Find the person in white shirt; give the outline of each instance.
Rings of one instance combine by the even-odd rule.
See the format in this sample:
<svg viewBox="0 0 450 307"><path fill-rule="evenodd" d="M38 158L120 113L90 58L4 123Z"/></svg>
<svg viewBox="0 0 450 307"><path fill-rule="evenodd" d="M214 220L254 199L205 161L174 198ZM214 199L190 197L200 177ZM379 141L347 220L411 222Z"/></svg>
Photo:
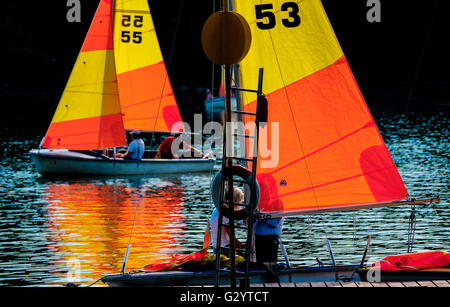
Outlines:
<svg viewBox="0 0 450 307"><path fill-rule="evenodd" d="M140 132L139 130L135 130L131 132L130 133L132 140L129 145L126 153L119 153L115 156L118 158L121 158L129 160L141 160L143 156L145 148L145 145L143 141L140 137Z"/></svg>
<svg viewBox="0 0 450 307"><path fill-rule="evenodd" d="M217 208L215 208L210 218L210 222L211 238L214 255L215 253L216 255L217 243L219 212ZM221 237L221 247L229 247L230 243L229 228L228 226L222 226ZM243 192L238 188L234 186L233 193L233 201L235 204L242 203L245 197ZM242 248L246 245L235 238L235 248ZM221 254L225 255L225 256L229 257L229 249L221 249ZM223 216L222 220L222 224L229 224L229 219ZM235 205L234 208L235 212L243 208L241 207L242 206Z"/></svg>

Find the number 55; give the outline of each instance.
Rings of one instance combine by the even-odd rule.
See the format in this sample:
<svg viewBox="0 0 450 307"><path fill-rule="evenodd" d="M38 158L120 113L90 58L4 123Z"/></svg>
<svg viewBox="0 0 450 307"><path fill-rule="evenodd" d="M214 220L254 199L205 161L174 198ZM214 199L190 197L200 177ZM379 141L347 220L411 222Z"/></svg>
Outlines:
<svg viewBox="0 0 450 307"><path fill-rule="evenodd" d="M261 22L257 22L256 24L259 29L265 30L274 28L276 24L275 16L273 12L266 10L272 10L273 8L273 4L262 4L260 5L255 5L256 20L257 19L262 19L266 17L268 22L267 23Z"/></svg>

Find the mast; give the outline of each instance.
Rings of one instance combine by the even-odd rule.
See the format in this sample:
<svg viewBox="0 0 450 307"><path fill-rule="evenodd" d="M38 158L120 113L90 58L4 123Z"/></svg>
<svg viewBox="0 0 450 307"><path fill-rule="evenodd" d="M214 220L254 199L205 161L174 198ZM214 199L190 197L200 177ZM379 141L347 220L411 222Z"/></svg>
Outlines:
<svg viewBox="0 0 450 307"><path fill-rule="evenodd" d="M236 287L236 277L235 256L236 248L235 243L234 206L236 205L233 201L233 160L237 158L233 156L232 112L239 113L237 110L232 111L231 104L231 66L241 61L246 55L250 47L251 39L251 33L247 22L242 16L229 10L229 1L223 0L223 11L218 12L209 17L204 26L202 32L202 46L205 53L210 60L217 64L224 65L225 81L225 119L223 133L223 152L222 167L223 179L221 183L218 227L216 269L216 286L219 286L219 281L221 246L221 236L222 226L229 226L230 242L229 254L230 258L230 287ZM229 225L222 224L224 211L228 213ZM228 191L227 195L224 191Z"/></svg>

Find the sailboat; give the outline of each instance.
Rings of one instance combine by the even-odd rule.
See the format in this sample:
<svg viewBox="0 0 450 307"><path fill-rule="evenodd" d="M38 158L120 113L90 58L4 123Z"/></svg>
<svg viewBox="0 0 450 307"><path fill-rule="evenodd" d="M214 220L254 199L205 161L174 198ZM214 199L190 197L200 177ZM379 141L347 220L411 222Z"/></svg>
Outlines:
<svg viewBox="0 0 450 307"><path fill-rule="evenodd" d="M31 155L39 172L43 174L131 175L170 173L184 173L208 171L214 166L214 160L197 158L181 159L153 159L156 152L147 151L140 161L117 159L110 149L126 145L126 131L139 130L143 132L171 132L174 127L182 128L181 118L163 59L148 4L146 0L118 1L101 0L50 125L39 149L32 150Z"/></svg>
<svg viewBox="0 0 450 307"><path fill-rule="evenodd" d="M279 145L277 163L271 163L269 157L257 153L256 177L260 192L259 203L256 210L256 218L272 218L402 205L419 205L439 201L439 197L427 198L414 198L410 196L361 93L320 0L285 1L277 0L262 3L258 0L235 1L234 11L244 17L251 29L252 43L247 55L239 64L241 88L254 89L258 87L258 68L264 68L264 79L262 90L268 99L268 121L261 129L269 129L274 123L278 124L279 134L264 133L269 137L267 144ZM148 272L144 268L142 272L106 276L101 280L110 285L213 285L215 271L170 271ZM341 278L357 278L356 270L364 264L365 254L361 263L349 265L335 265L329 266L280 268L278 282L335 281ZM254 94L243 91L242 96L244 122L254 121L253 114L257 113L257 100ZM250 284L267 282L264 270L250 270ZM255 155L249 139L247 145L249 156ZM229 279L221 278L220 284L231 284ZM228 275L220 270L219 276Z"/></svg>

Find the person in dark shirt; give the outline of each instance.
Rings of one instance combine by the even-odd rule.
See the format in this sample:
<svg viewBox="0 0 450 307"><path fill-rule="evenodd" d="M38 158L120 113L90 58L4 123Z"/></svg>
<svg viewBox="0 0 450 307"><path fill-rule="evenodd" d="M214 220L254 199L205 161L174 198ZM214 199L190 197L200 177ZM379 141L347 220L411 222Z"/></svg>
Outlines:
<svg viewBox="0 0 450 307"><path fill-rule="evenodd" d="M285 218L268 218L266 219L257 219L254 228L255 238L256 258L257 262L263 263L267 263L276 264L277 260L277 253L279 245L279 242L282 231L282 226Z"/></svg>
<svg viewBox="0 0 450 307"><path fill-rule="evenodd" d="M135 130L130 132L131 137L132 141L129 145L126 153L119 153L115 156L118 158L121 158L129 160L141 160L143 156L145 149L145 145L143 141L140 137L140 133L141 134L139 130Z"/></svg>

